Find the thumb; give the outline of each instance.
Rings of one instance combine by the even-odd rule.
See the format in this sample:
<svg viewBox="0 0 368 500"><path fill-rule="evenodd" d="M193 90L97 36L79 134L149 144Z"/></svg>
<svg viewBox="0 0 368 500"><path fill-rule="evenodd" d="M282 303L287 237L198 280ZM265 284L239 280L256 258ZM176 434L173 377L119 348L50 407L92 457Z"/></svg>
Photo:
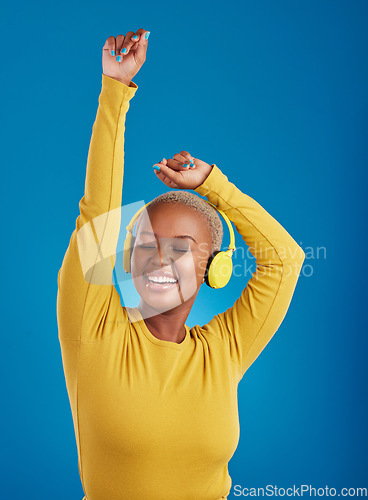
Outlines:
<svg viewBox="0 0 368 500"><path fill-rule="evenodd" d="M141 34L136 51L136 54L139 61L143 63L146 59L146 53L148 44L148 40L150 33L151 32L147 31Z"/></svg>
<svg viewBox="0 0 368 500"><path fill-rule="evenodd" d="M156 165L159 166L160 170L159 171L155 170L158 174L161 174L168 178L168 179L176 184L179 183L182 179L181 173L177 171L174 170L168 166L163 164L161 161L160 163Z"/></svg>
<svg viewBox="0 0 368 500"><path fill-rule="evenodd" d="M181 172L176 172L178 171L174 170L166 165L161 164L163 163L158 163L157 166L160 167L160 171L155 169L155 172L157 175L164 183L173 187L177 187L178 188L182 187L183 182L183 178Z"/></svg>

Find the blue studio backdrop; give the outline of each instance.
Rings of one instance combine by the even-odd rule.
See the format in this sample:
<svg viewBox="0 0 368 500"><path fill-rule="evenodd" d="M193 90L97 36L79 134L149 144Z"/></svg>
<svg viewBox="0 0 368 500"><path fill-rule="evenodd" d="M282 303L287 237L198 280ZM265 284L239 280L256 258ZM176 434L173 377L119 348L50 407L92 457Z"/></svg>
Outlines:
<svg viewBox="0 0 368 500"><path fill-rule="evenodd" d="M101 86L102 48L108 36L142 28L151 31L146 62L133 81L139 86L127 115L123 205L149 200L169 189L153 174L153 164L184 149L208 163L215 163L237 187L260 203L304 249L306 257L290 308L279 330L239 384L240 443L228 466L233 484L230 498L237 498L242 488L275 487L353 488L367 487L367 331L364 313L366 298L364 255L366 240L367 121L368 101L367 41L368 2L359 0L249 0L226 3L214 1L105 3L97 0L58 3L21 1L16 4L2 3L0 35L4 52L2 71L2 189L3 217L1 373L2 387L1 499L79 500L83 497L72 418L64 379L56 318L57 275L77 218L83 194L87 154ZM245 264L239 253L234 262L245 267L225 288L214 291L203 285L186 324L202 324L234 304L256 267L248 252ZM247 249L237 233L236 245ZM224 246L228 244L228 231L225 225Z"/></svg>

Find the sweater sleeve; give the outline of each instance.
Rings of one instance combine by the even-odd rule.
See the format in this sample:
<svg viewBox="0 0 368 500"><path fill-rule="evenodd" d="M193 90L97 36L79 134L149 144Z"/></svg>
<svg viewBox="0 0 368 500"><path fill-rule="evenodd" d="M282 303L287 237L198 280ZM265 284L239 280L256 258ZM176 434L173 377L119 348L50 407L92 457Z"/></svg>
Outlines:
<svg viewBox="0 0 368 500"><path fill-rule="evenodd" d="M117 322L128 322L125 310L121 305L119 295L112 282L112 275L120 227L123 177L125 121L130 102L138 87L132 81L129 87L123 83L102 74L102 84L96 118L92 130L92 134L88 153L84 195L79 204L80 212L58 275L57 315L60 339L78 341L94 341L112 333Z"/></svg>
<svg viewBox="0 0 368 500"><path fill-rule="evenodd" d="M217 315L201 329L220 337L228 346L232 360L238 365L241 377L256 359L278 329L284 318L290 304L305 256L304 252L289 234L264 208L249 196L240 191L214 163L212 169L206 180L194 190L202 195L224 212L233 223L256 260L256 269L241 294L232 307Z"/></svg>

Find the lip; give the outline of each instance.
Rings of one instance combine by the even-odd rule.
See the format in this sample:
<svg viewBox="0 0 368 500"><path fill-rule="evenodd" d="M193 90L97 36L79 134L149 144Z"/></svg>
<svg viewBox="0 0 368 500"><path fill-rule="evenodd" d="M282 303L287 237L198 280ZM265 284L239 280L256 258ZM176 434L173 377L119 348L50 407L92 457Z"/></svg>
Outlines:
<svg viewBox="0 0 368 500"><path fill-rule="evenodd" d="M172 272L168 271L161 270L157 270L155 271L149 272L144 274L145 277L164 277L174 279L178 281L179 281L177 276L175 276Z"/></svg>
<svg viewBox="0 0 368 500"><path fill-rule="evenodd" d="M152 291L159 292L161 292L177 288L179 284L179 280L171 273L167 272L152 272L154 273L150 273L143 275L144 279L146 288ZM152 276L159 276L166 277L174 279L176 279L176 283L171 283L159 284L151 283L148 278Z"/></svg>

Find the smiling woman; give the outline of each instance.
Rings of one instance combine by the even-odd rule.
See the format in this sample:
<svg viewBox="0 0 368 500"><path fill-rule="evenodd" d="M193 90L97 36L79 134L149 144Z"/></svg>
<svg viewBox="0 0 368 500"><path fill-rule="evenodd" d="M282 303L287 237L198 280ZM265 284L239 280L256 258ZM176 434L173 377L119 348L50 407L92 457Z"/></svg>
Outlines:
<svg viewBox="0 0 368 500"><path fill-rule="evenodd" d="M244 374L277 331L288 309L304 259L304 252L283 227L253 199L237 188L215 164L209 164L182 151L160 162L156 177L172 189L193 189L207 201L192 193L170 192L156 198L139 219L134 243L128 262L134 284L140 296L139 307L133 308L123 307L112 280L120 223L123 177L125 119L130 103L138 87L131 80L145 61L148 34L143 29L107 39L103 52L102 87L88 155L85 193L79 205L80 211L58 277L57 316L63 364L77 442L80 475L86 500L142 500L226 499L232 485L227 465L236 449L239 438L237 387ZM206 325L189 327L185 323L210 264L227 252L218 253L222 239L222 226L216 208L226 221L231 220L256 259L257 268L232 307L215 315ZM115 51L123 56L122 63L115 58Z"/></svg>
<svg viewBox="0 0 368 500"><path fill-rule="evenodd" d="M134 245L130 252L130 265L134 285L141 298L138 308L143 318L147 319L147 326L155 330L151 321L160 322L160 318L148 320L159 313L170 311L170 320L160 326L159 338L170 339L180 338L183 329L181 325L176 333L177 326L184 324L202 283L210 255L221 248L223 232L222 224L214 208L195 194L182 191L165 193L152 201L146 210L138 216L136 236L133 241ZM173 283L167 283L170 278Z"/></svg>

